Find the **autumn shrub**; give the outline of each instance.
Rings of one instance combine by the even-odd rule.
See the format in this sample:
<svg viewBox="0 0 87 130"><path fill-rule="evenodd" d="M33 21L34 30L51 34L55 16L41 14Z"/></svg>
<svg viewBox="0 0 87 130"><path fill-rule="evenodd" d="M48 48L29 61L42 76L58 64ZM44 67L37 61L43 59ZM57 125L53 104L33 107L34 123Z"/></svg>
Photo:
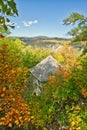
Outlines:
<svg viewBox="0 0 87 130"><path fill-rule="evenodd" d="M2 39L4 40L0 40L0 125L3 130L3 127L12 127L17 126L19 127L24 124L29 122L30 121L32 117L30 115L30 109L26 102L25 101L23 97L24 97L24 91L26 91L26 79L28 71L28 69L27 68L23 66L21 55L22 54L21 50L20 45L19 45L10 39Z"/></svg>
<svg viewBox="0 0 87 130"><path fill-rule="evenodd" d="M87 128L87 93L87 73L87 56L84 56L82 59L80 56L80 59L79 64L73 67L71 72L67 70L67 73L66 70L61 70L60 73L58 69L58 71L55 75L55 79L53 83L49 79L49 81L45 89L45 93L48 90L48 93L45 95L50 95L50 97L48 97L48 101L53 100L53 105L51 106L52 110L50 114L51 118L50 117L50 122L49 127L50 127L57 130L59 128L63 128L73 130L75 129L78 130L78 129L83 130L83 129L86 130ZM54 124L56 123L57 125L53 127L52 124L52 123ZM53 91L49 91L51 88L52 90ZM65 74L69 73L68 74L68 75Z"/></svg>
<svg viewBox="0 0 87 130"><path fill-rule="evenodd" d="M49 55L51 54L51 50L49 49L42 49L38 47L34 46L36 47L32 47L26 46L24 54L22 58L23 58L23 60L24 66L25 66L29 68L31 68L40 62Z"/></svg>
<svg viewBox="0 0 87 130"><path fill-rule="evenodd" d="M32 109L32 116L34 113L34 117L36 117L32 120L32 124L36 125L37 128L40 127L47 130L49 129L56 130L60 129L73 130L86 130L87 128L87 86L87 56L83 56L85 57L78 57L80 58L74 61L76 61L71 67L71 63L69 66L69 62L63 67L64 66L59 67L58 71L53 75L49 77L48 78L48 82L45 84L43 84L43 89L40 95L38 96L32 95L28 102L29 102Z"/></svg>
<svg viewBox="0 0 87 130"><path fill-rule="evenodd" d="M59 48L57 52L53 54L54 58L60 63L64 66L67 67L68 66L69 67L70 66L71 67L76 64L76 60L78 57L79 55L80 57L80 52L79 52L74 48L71 46L66 42L60 49Z"/></svg>

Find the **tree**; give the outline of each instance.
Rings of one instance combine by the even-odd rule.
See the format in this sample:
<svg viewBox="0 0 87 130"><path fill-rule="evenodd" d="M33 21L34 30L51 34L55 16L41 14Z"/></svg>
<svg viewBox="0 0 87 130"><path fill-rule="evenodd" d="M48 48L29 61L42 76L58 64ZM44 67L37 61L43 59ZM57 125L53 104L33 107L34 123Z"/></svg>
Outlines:
<svg viewBox="0 0 87 130"><path fill-rule="evenodd" d="M9 21L11 20L7 17L12 16L17 16L18 15L18 11L16 7L16 2L15 4L14 0L0 0L0 34L7 33L9 32L9 27L14 28L14 24Z"/></svg>
<svg viewBox="0 0 87 130"><path fill-rule="evenodd" d="M67 18L63 20L63 23L66 25L71 25L69 24L75 25L76 23L77 27L73 27L75 28L73 29L69 32L67 33L70 34L72 37L73 35L74 40L77 41L86 41L87 39L87 17L84 16L84 15L74 12L76 13L71 13L71 15L67 17Z"/></svg>

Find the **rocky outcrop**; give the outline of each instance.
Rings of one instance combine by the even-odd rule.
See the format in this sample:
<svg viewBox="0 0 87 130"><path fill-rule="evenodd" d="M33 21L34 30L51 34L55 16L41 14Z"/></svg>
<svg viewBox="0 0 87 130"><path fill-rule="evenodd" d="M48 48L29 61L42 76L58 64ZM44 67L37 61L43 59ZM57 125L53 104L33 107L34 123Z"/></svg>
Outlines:
<svg viewBox="0 0 87 130"><path fill-rule="evenodd" d="M30 69L30 71L35 78L41 82L46 81L47 81L48 77L50 74L54 74L57 70L60 65L51 55L49 56L42 61L34 67Z"/></svg>

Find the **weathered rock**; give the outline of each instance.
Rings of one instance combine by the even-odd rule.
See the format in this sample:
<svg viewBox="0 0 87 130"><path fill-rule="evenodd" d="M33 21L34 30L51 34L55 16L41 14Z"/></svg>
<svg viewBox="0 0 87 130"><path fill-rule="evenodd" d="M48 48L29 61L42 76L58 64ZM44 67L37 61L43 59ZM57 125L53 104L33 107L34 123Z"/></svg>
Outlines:
<svg viewBox="0 0 87 130"><path fill-rule="evenodd" d="M30 69L30 71L35 78L39 81L41 82L46 81L47 81L48 77L50 74L54 74L57 70L60 65L51 55L49 56L42 61L34 67Z"/></svg>

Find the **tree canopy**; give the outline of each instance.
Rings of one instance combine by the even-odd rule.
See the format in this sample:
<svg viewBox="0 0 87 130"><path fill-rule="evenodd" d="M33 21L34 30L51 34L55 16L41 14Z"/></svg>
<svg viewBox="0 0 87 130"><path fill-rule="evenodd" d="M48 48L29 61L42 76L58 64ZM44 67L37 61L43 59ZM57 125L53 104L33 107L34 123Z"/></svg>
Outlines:
<svg viewBox="0 0 87 130"><path fill-rule="evenodd" d="M17 16L18 14L18 12L15 1L13 0L0 0L0 34L8 33L9 31L9 27L14 28L14 24L10 22L9 16Z"/></svg>
<svg viewBox="0 0 87 130"><path fill-rule="evenodd" d="M76 25L70 32L67 33L70 34L72 37L73 35L74 40L77 41L77 40L80 41L86 41L87 39L87 17L84 16L84 15L74 12L75 13L71 13L67 18L63 20L63 23L66 25L71 25L69 24Z"/></svg>

